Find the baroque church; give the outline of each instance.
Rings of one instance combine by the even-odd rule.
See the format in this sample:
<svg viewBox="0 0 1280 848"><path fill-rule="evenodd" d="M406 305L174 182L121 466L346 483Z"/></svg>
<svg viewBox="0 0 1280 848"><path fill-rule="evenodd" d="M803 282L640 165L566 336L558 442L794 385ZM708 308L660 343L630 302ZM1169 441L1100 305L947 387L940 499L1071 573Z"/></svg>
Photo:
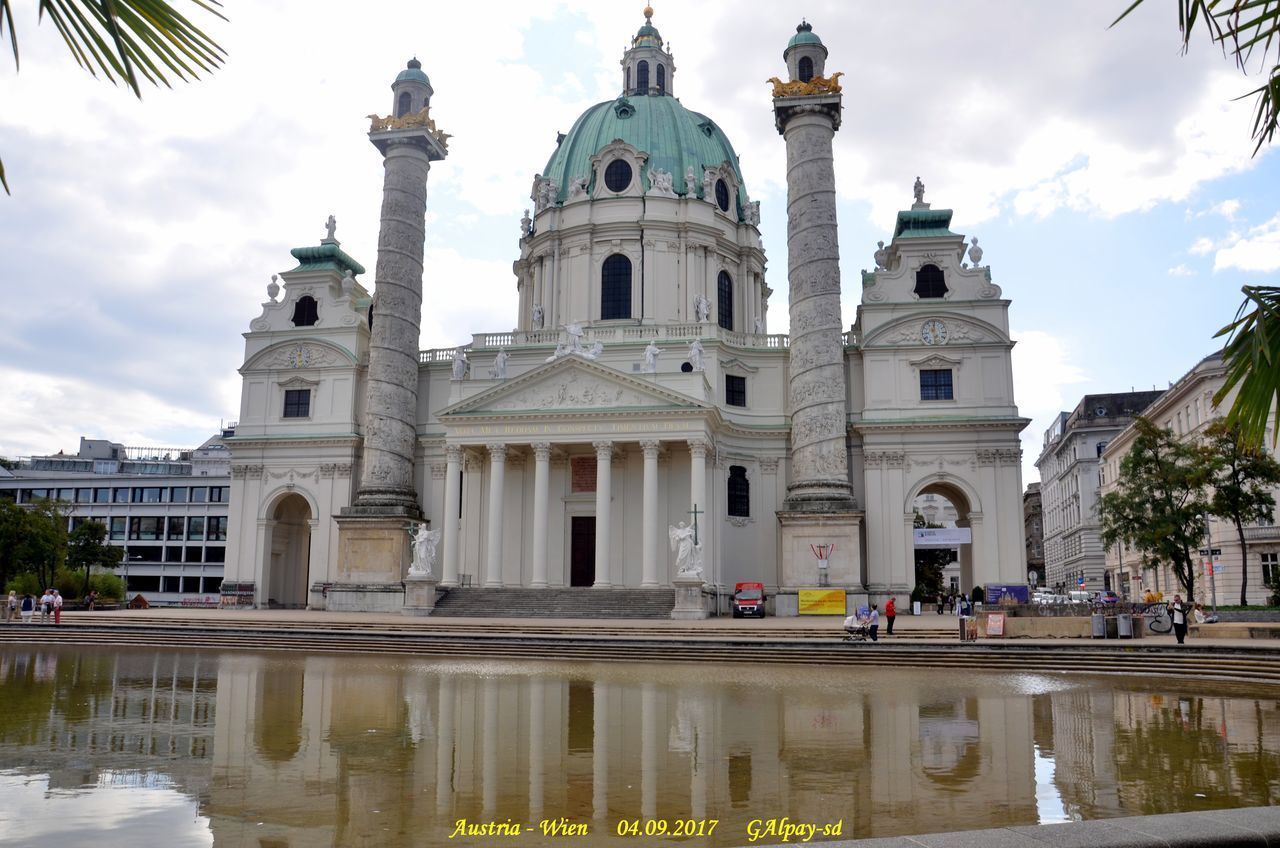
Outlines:
<svg viewBox="0 0 1280 848"><path fill-rule="evenodd" d="M789 335L769 333L769 295L759 213L730 141L713 119L681 104L675 63L649 10L622 58L619 95L582 113L535 176L514 259L513 329L479 333L460 348L419 350L419 320L440 280L422 266L426 185L431 165L448 157L449 136L436 127L430 79L415 59L395 78L390 115L373 118L369 136L385 164L381 231L373 280L333 237L290 251L298 264L268 286L269 299L246 333L241 414L232 449L232 498L223 604L430 613L438 589L451 595L489 588L684 592L676 607L691 619L721 609L738 582L764 583L773 614L797 615L803 588L843 589L850 605L907 597L914 585L914 502L924 494L941 495L955 508L962 587L1024 579L1020 432L1027 423L1014 404L1007 300L981 260L981 249L950 229L952 211L931 207L917 178L914 204L899 214L871 269L847 280L862 291L852 324L841 315L832 140L843 119L840 73L826 73L827 47L803 22L783 50L786 79L772 79L775 119L788 160ZM411 531L422 525L433 532L425 591ZM698 564L677 561L675 537L696 525Z"/></svg>

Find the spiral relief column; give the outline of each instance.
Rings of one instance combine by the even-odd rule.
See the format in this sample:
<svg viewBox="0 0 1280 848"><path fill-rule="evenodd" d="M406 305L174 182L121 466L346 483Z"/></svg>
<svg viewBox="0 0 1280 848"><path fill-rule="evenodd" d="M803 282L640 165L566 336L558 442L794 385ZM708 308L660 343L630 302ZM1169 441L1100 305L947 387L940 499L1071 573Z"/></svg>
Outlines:
<svg viewBox="0 0 1280 848"><path fill-rule="evenodd" d="M826 49L807 23L800 25L784 53L790 80L773 80L775 123L787 146L790 349L789 395L791 414L790 478L783 508L778 514L782 529L782 586L817 586L816 558L809 547L816 544L835 544L830 567L832 586L861 587L860 518L852 495L847 456L847 397L840 297L841 292L833 151L833 137L841 122L842 101L839 74L823 77Z"/></svg>
<svg viewBox="0 0 1280 848"><path fill-rule="evenodd" d="M408 558L407 525L423 520L413 476L417 433L418 357L421 314L427 180L431 162L446 158L448 136L438 131L428 113L432 87L416 58L394 81L392 114L385 118L373 116L368 138L384 156L384 178L368 370L365 387L364 447L361 478L354 504L336 518L339 528L339 582L328 589L331 608L359 610L399 609L403 598L400 584Z"/></svg>

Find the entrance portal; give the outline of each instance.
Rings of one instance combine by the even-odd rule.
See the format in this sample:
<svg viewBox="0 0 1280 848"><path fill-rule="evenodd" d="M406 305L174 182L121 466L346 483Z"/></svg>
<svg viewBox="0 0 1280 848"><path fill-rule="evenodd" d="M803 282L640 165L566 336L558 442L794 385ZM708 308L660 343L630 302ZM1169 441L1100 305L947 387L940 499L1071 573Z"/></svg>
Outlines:
<svg viewBox="0 0 1280 848"><path fill-rule="evenodd" d="M296 493L283 498L275 508L270 529L269 559L264 580L267 604L272 607L301 608L306 606L309 571L311 509L306 499Z"/></svg>
<svg viewBox="0 0 1280 848"><path fill-rule="evenodd" d="M595 581L595 529L596 520L594 516L573 516L571 520L570 569L570 585L574 587L591 587Z"/></svg>
<svg viewBox="0 0 1280 848"><path fill-rule="evenodd" d="M958 590L968 594L974 587L972 541L945 545L915 544L916 578L917 585L926 582L923 578L925 571L930 572L932 578L929 582L937 581L938 585L926 587L932 591L940 591L943 595ZM917 518L916 528L963 529L970 528L969 515L971 507L963 492L957 487L944 481L937 481L926 486L914 500L912 506Z"/></svg>

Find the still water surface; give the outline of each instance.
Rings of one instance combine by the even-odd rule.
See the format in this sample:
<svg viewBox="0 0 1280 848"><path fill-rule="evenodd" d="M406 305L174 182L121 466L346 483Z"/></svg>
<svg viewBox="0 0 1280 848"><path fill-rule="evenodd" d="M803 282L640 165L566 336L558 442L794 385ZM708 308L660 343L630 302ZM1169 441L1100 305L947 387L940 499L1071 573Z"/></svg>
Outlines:
<svg viewBox="0 0 1280 848"><path fill-rule="evenodd" d="M1173 681L917 670L427 661L387 657L263 655L209 652L45 649L0 648L0 844L51 846L200 845L302 846L659 845L725 846L781 843L785 826L815 827L814 839L855 838L1276 803L1280 798L1280 690L1209 687Z"/></svg>

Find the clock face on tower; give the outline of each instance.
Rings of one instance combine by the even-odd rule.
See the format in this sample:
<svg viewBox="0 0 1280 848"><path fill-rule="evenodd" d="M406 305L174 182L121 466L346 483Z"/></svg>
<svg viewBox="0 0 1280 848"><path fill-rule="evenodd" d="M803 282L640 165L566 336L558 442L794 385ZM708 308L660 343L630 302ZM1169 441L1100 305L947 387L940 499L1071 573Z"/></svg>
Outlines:
<svg viewBox="0 0 1280 848"><path fill-rule="evenodd" d="M947 340L947 328L943 321L936 319L931 319L924 322L921 329L921 337L923 342L928 345L938 345L945 344Z"/></svg>

